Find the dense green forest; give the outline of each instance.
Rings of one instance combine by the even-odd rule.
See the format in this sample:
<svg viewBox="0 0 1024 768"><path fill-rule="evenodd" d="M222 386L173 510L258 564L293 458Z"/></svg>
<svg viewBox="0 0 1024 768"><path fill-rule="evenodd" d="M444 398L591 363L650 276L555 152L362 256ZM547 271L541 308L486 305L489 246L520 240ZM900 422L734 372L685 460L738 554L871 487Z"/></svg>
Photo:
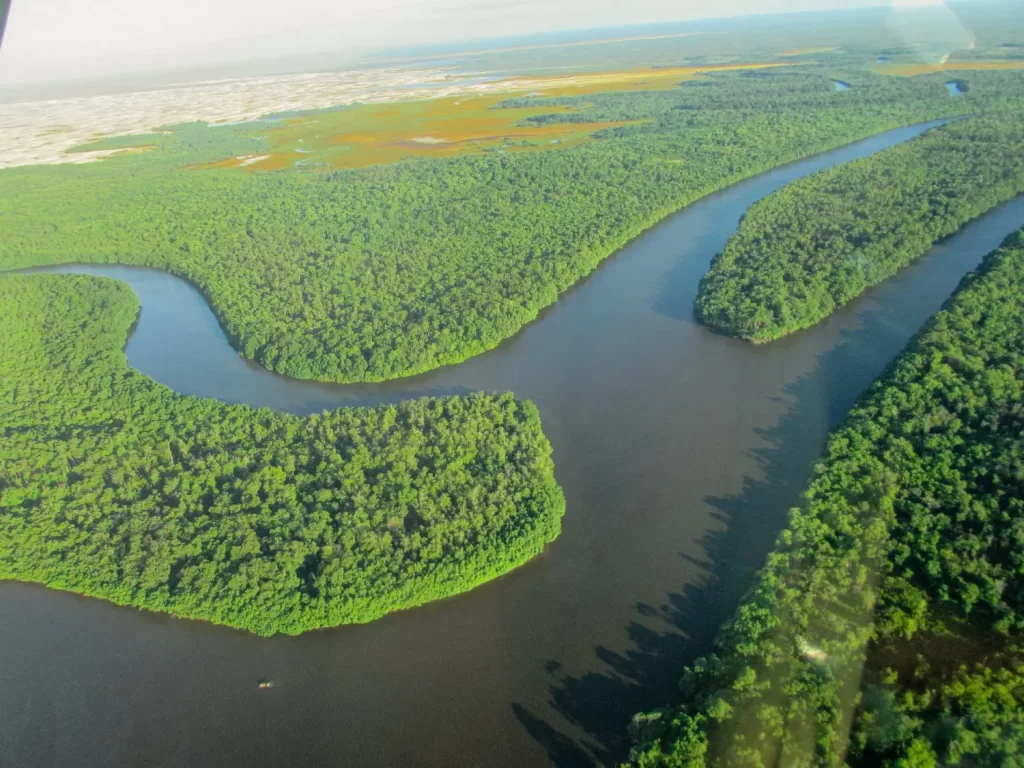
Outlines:
<svg viewBox="0 0 1024 768"><path fill-rule="evenodd" d="M507 395L423 399L396 406L343 409L306 418L179 395L127 367L122 348L139 306L129 287L111 280L80 276L0 276L0 578L32 581L143 608L240 627L260 634L287 633L374 619L385 613L458 593L504 573L539 554L558 535L564 504L535 406Z"/></svg>
<svg viewBox="0 0 1024 768"><path fill-rule="evenodd" d="M909 142L840 167L827 170L789 184L752 207L703 280L696 302L696 315L703 322L726 333L758 342L770 341L819 322L872 285L882 282L972 219L1024 191L1024 112L977 118L947 124Z"/></svg>
<svg viewBox="0 0 1024 768"><path fill-rule="evenodd" d="M635 718L632 766L684 766L851 765L856 766L1017 765L1024 742L1024 658L1019 642L1024 625L1024 301L1024 230L1010 238L972 274L833 433L801 507L794 510L774 552L734 617L721 631L713 652L690 667L681 681L682 705Z"/></svg>
<svg viewBox="0 0 1024 768"><path fill-rule="evenodd" d="M331 173L198 170L193 167L266 148L252 128L184 124L145 137L107 138L96 146L152 146L151 150L79 166L0 170L0 270L70 262L141 264L182 275L203 290L236 348L265 367L298 378L375 382L458 362L505 340L638 232L699 197L780 164L908 123L981 112L887 156L891 173L863 174L858 206L815 214L835 225L886 225L856 232L854 246L895 238L888 256L805 269L816 285L849 287L897 267L898 257L962 224L1020 184L1024 81L1017 72L958 72L967 94L949 99L945 74L908 79L798 68L706 76L671 91L508 102L573 107L532 121L630 120L585 145L556 151L423 160ZM360 622L472 588L527 561L558 535L564 504L535 406L504 394L422 399L397 406L345 409L304 418L178 395L127 367L121 349L139 308L129 289L112 281L78 276L2 275L0 284L0 579L23 579L134 606L271 634ZM1024 624L1024 236L1016 237L974 274L834 433L806 497L753 588L709 655L695 663L682 680L683 704L634 719L632 765L873 765L1002 764L1024 745L1024 654L1016 643ZM933 653L972 637L963 666ZM775 235L797 204L783 200L762 236ZM754 208L741 231L753 230L760 208ZM850 191L832 175L836 197ZM835 76L853 87L837 93Z"/></svg>
<svg viewBox="0 0 1024 768"><path fill-rule="evenodd" d="M950 115L1018 108L1024 101L1024 81L1015 73L973 72L963 75L971 90L964 97L949 99L940 76L894 78L854 72L842 74L854 89L836 93L829 73L797 68L749 74L716 74L664 92L592 95L574 102L589 119L645 121L602 132L600 141L558 151L421 160L333 173L186 170L190 166L265 149L253 127L184 125L130 143L152 143L155 149L79 166L17 168L0 171L0 269L78 261L150 265L190 279L206 294L234 346L268 369L296 377L340 381L375 381L402 376L461 361L507 339L619 246L669 213L719 188L777 165L901 125Z"/></svg>

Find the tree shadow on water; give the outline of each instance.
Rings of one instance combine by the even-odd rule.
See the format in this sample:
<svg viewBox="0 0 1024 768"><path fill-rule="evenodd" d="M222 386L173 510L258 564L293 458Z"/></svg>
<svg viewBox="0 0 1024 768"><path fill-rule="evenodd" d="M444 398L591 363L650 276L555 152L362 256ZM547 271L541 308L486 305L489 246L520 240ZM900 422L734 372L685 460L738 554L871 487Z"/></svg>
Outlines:
<svg viewBox="0 0 1024 768"><path fill-rule="evenodd" d="M654 709L678 700L678 680L686 666L711 650L715 636L734 611L772 549L792 507L798 505L814 463L820 457L828 433L905 344L908 334L882 312L871 312L859 327L842 333L838 345L818 355L814 368L783 389L789 409L773 427L753 430L763 445L749 450L759 469L759 477L745 476L736 495L703 497L722 529L708 532L698 539L705 555L702 560L679 554L702 570L703 579L667 595L661 606L635 604L636 618L627 625L628 650L620 653L599 646L594 651L600 669L578 676L558 676L562 665L549 661L548 672L558 678L551 685L551 702L558 711L600 748L592 751L594 763L611 765L626 758L629 747L627 727L633 714Z"/></svg>
<svg viewBox="0 0 1024 768"><path fill-rule="evenodd" d="M627 629L633 649L621 654L602 647L596 647L596 655L607 671L589 673L580 677L558 676L563 665L551 659L545 665L546 671L557 678L550 688L552 706L570 723L585 734L585 739L578 740L562 732L518 704L511 705L515 715L533 738L545 748L552 763L559 768L576 768L580 766L615 765L625 757L629 746L626 726L633 714L641 710L652 695L659 701L668 701L674 693L676 674L666 673L666 666L673 670L680 668L682 655L686 646L685 638L672 631L659 632L637 622L631 622ZM641 615L649 618L663 615L661 609L637 603L635 610Z"/></svg>
<svg viewBox="0 0 1024 768"><path fill-rule="evenodd" d="M536 716L520 704L512 703L512 709L516 717L533 739L543 746L552 764L560 768L591 768L595 763L595 757L573 739L558 730L542 719Z"/></svg>
<svg viewBox="0 0 1024 768"><path fill-rule="evenodd" d="M680 594L669 596L673 612L668 619L682 628L692 625L695 614L707 620L704 629L689 649L699 655L709 651L719 627L729 618L773 549L793 507L798 506L818 460L822 457L829 432L840 424L862 393L880 376L905 345L912 331L884 308L863 313L857 326L841 332L839 343L817 355L813 368L785 387L782 393L791 406L773 427L753 429L763 445L748 451L759 467L759 477L744 476L739 493L727 497L707 495L703 501L714 509L713 516L724 526L701 537L708 577L702 585L688 585Z"/></svg>

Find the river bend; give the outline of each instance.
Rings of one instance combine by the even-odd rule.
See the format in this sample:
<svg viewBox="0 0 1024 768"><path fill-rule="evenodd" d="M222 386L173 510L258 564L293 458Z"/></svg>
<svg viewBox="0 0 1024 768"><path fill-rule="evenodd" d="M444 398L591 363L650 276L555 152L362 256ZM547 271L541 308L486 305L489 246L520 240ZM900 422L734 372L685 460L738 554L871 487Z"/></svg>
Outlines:
<svg viewBox="0 0 1024 768"><path fill-rule="evenodd" d="M767 554L832 426L981 258L1024 222L1024 197L1012 201L974 222L916 263L812 329L763 347L716 335L692 321L692 305L700 279L751 203L794 179L905 141L926 129L915 125L763 174L696 203L634 240L512 339L495 350L453 367L389 383L358 386L300 382L268 373L233 352L202 296L190 285L165 273L139 268L96 266L50 269L111 276L129 283L143 302L140 321L126 348L129 364L180 392L302 413L437 394L508 390L538 403L568 504L562 535L543 557L503 578L462 596L359 626L267 639L194 621L180 621L25 584L0 582L0 753L11 766L445 766L582 766L622 759L630 715L671 701L682 666L703 650L733 609ZM257 679L276 680L271 691L257 691Z"/></svg>

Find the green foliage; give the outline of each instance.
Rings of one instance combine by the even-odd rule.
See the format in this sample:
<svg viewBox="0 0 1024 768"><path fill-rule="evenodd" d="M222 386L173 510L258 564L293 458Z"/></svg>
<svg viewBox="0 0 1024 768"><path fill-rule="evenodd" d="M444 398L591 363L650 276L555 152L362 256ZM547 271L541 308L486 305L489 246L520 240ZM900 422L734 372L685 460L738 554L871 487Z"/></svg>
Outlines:
<svg viewBox="0 0 1024 768"><path fill-rule="evenodd" d="M18 168L0 171L0 269L76 261L149 265L186 277L203 291L236 348L270 370L301 378L341 381L375 381L412 374L466 359L508 338L621 245L668 214L713 191L763 170L907 123L1020 103L1024 82L1006 73L972 73L970 94L950 100L939 77L904 79L848 73L853 90L838 94L826 75L792 73L773 77L717 76L667 92L596 95L580 105L587 119L645 119L645 123L607 131L586 146L543 152L422 160L327 174L295 171L187 170L191 166L264 150L265 127L183 125L153 136L155 149L79 166Z"/></svg>
<svg viewBox="0 0 1024 768"><path fill-rule="evenodd" d="M396 406L343 409L306 418L179 395L127 367L121 349L139 307L128 287L114 281L79 276L12 275L0 279L0 503L0 578L32 581L143 608L240 627L263 635L373 620L383 614L461 592L504 573L538 555L559 533L564 504L535 406L506 395L423 399Z"/></svg>
<svg viewBox="0 0 1024 768"><path fill-rule="evenodd" d="M913 637L923 629L941 632L950 620L966 621L982 630L1018 634L1024 626L1024 301L1024 235L1021 231L988 257L980 272L967 277L944 309L929 323L833 433L801 507L794 510L774 552L733 619L722 630L712 654L695 662L681 681L683 702L677 709L639 720L631 762L635 766L840 765L848 745L865 657L871 641ZM868 690L852 744L867 766L887 755L903 766L939 764L1017 765L1007 756L1021 744L1020 667L1016 671L976 670L923 697L898 690Z"/></svg>
<svg viewBox="0 0 1024 768"><path fill-rule="evenodd" d="M1017 112L999 116L977 118L940 127L910 142L857 161L793 182L753 206L702 282L695 306L699 320L724 332L758 342L770 341L817 323L872 285L882 282L975 217L1024 191L1024 115Z"/></svg>
<svg viewBox="0 0 1024 768"><path fill-rule="evenodd" d="M962 666L948 682L936 688L915 693L888 686L871 687L866 694L866 700L854 746L854 763L867 766L891 766L902 768L911 766L966 765L982 768L1011 768L1024 764L1024 662L1018 659L996 669L982 665Z"/></svg>

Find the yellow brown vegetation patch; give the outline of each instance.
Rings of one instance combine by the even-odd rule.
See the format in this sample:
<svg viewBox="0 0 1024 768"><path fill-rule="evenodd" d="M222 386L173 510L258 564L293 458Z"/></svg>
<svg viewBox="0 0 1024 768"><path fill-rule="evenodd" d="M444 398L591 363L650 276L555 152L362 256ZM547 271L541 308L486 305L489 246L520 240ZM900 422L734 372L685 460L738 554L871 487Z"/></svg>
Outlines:
<svg viewBox="0 0 1024 768"><path fill-rule="evenodd" d="M262 155L233 157L198 168L238 168L247 171L342 169L392 163L414 156L444 157L488 151L509 152L529 152L576 146L592 139L595 132L626 124L622 122L584 122L536 124L527 121L536 116L573 112L573 108L549 106L506 108L499 106L511 96L560 97L622 91L667 90L707 72L786 66L777 62L713 66L644 69L535 78L508 79L502 83L502 91L363 105L286 119L269 127L263 123L258 129L268 142L270 150Z"/></svg>
<svg viewBox="0 0 1024 768"><path fill-rule="evenodd" d="M264 126L259 130L267 136L271 151L264 155L235 157L202 167L241 168L247 171L284 169L290 167L340 169L390 163L412 156L449 156L486 151L530 151L580 143L597 131L623 124L615 122L559 123L536 125L522 122L537 115L571 111L563 107L524 108L506 109L497 106L509 97L506 93L363 105L338 111L288 119L269 129Z"/></svg>

